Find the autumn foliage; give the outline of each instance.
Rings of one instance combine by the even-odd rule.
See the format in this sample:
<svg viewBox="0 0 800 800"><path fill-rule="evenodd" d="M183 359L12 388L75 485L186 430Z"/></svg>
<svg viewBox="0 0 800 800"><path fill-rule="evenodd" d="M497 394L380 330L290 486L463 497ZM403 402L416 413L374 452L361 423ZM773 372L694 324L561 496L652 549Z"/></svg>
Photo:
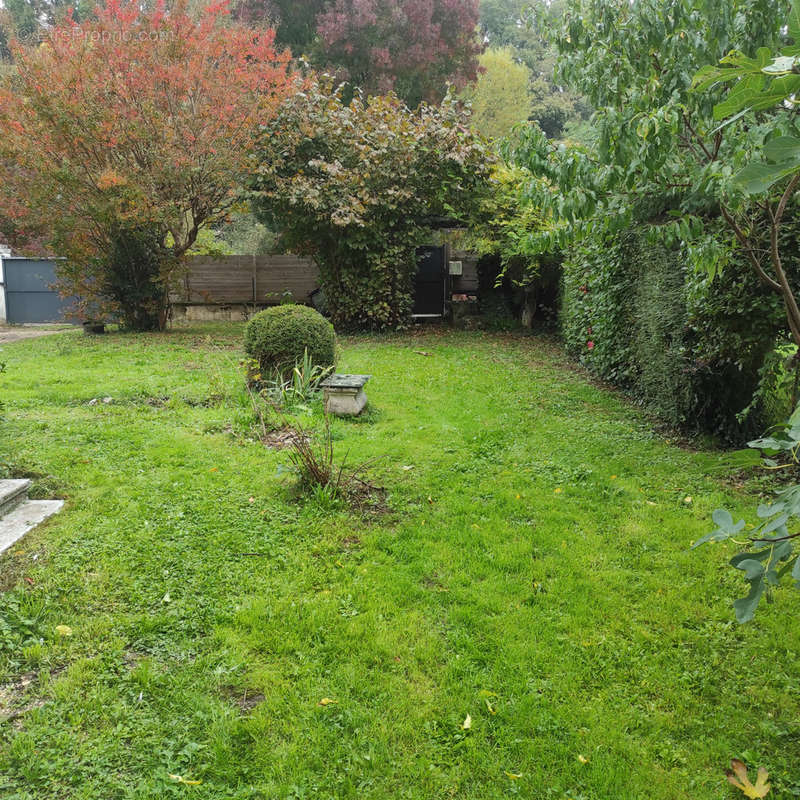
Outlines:
<svg viewBox="0 0 800 800"><path fill-rule="evenodd" d="M421 101L438 102L444 97L449 82L459 89L476 77L481 44L477 31L479 12L479 0L237 0L235 15L255 23L268 19L276 21L278 42L290 48L295 56L305 56L315 68L326 70L370 94L384 94L391 90L413 108Z"/></svg>
<svg viewBox="0 0 800 800"><path fill-rule="evenodd" d="M393 90L413 107L421 101L441 101L449 81L459 89L476 78L478 67L477 57L483 48L477 38L478 4L475 0L410 0L390 2L383 0L334 0L318 18L318 32L328 64L339 68L345 77L369 93L383 94Z"/></svg>
<svg viewBox="0 0 800 800"><path fill-rule="evenodd" d="M0 84L0 218L18 245L31 236L43 235L52 249L69 259L61 275L70 291L125 304L108 279L109 263L120 250L120 239L156 248L157 273L150 302L158 305L158 324L163 325L167 291L182 258L202 228L223 219L236 199L235 190L259 125L269 119L282 99L295 90L287 53L277 54L272 30L254 31L229 22L224 4L211 6L194 19L179 4L167 13L161 5L145 12L136 4L111 0L89 21L78 23L69 18L48 32L45 42L36 48L14 45L15 71Z"/></svg>
<svg viewBox="0 0 800 800"><path fill-rule="evenodd" d="M365 98L358 94L349 104L325 81L312 84L283 104L279 112L264 129L248 185L256 214L282 233L282 242L293 251L313 256L320 268L320 276L331 317L337 328L394 328L407 323L412 308L412 280L416 269L415 248L428 239L430 223L440 217L466 219L475 213L489 184L494 159L486 143L471 132L457 103L450 96L439 106L423 104L413 112L393 94Z"/></svg>

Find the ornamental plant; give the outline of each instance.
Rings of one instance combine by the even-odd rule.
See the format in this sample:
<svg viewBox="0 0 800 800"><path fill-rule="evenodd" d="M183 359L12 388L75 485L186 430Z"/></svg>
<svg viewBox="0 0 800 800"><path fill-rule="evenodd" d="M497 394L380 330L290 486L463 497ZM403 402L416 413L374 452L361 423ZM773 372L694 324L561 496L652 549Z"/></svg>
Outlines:
<svg viewBox="0 0 800 800"><path fill-rule="evenodd" d="M381 329L399 327L408 321L412 306L412 281L416 268L415 248L424 242L431 223L438 219L467 219L480 207L480 198L488 190L493 157L487 144L471 131L455 100L449 97L439 106L423 105L413 112L393 94L365 99L359 94L347 105L343 100L341 87L335 89L325 79L290 97L264 127L251 164L248 186L254 210L265 223L280 230L285 248L314 257L319 266L321 283L333 324L337 327Z"/></svg>
<svg viewBox="0 0 800 800"><path fill-rule="evenodd" d="M225 4L213 4L195 17L180 2L167 11L162 2L149 9L136 3L111 0L89 20L79 23L70 16L45 32L42 46L12 45L16 68L0 82L0 214L16 243L38 237L53 251L68 258L59 275L66 293L100 299L146 327L163 327L166 323L168 290L179 271L182 259L202 229L224 219L235 202L235 187L259 125L270 118L280 100L295 89L288 53L276 53L271 30L254 31L229 22ZM124 264L137 291L109 292L111 273L121 242L134 237L140 247L153 243L147 258ZM146 297L146 314L130 308L138 297Z"/></svg>
<svg viewBox="0 0 800 800"><path fill-rule="evenodd" d="M246 325L244 343L247 354L258 362L262 375L266 376L275 373L285 374L292 371L298 363L307 361L310 367L331 368L335 362L336 339L333 327L323 316L310 307L292 304L287 304L269 308L255 314Z"/></svg>

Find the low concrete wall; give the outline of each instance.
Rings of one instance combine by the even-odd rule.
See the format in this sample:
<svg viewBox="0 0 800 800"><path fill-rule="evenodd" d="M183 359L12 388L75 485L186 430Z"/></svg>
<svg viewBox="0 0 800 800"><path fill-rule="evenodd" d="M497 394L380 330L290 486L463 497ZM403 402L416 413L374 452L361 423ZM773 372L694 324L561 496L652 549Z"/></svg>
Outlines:
<svg viewBox="0 0 800 800"><path fill-rule="evenodd" d="M268 306L249 304L214 304L177 302L172 304L171 309L173 322L219 321L245 321L255 312Z"/></svg>

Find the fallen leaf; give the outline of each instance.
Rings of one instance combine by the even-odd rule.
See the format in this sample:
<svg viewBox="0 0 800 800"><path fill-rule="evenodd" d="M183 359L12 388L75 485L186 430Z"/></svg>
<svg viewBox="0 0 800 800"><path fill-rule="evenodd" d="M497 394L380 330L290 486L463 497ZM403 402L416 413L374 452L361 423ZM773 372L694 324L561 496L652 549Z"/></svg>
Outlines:
<svg viewBox="0 0 800 800"><path fill-rule="evenodd" d="M28 576L24 576L23 580L27 583L32 586L34 585L34 583L33 579Z"/></svg>
<svg viewBox="0 0 800 800"><path fill-rule="evenodd" d="M337 704L338 702L337 700L326 697L324 697L319 701L318 705L323 706L327 706L333 704Z"/></svg>
<svg viewBox="0 0 800 800"><path fill-rule="evenodd" d="M512 773L508 771L505 771L505 775L511 779L514 780L520 779L522 777L522 773Z"/></svg>
<svg viewBox="0 0 800 800"><path fill-rule="evenodd" d="M472 729L471 728L472 724L472 720L470 715L468 713L462 724L461 725L461 729L466 730Z"/></svg>
<svg viewBox="0 0 800 800"><path fill-rule="evenodd" d="M414 466L412 465L402 465L402 469L405 471L408 471L414 468Z"/></svg>
<svg viewBox="0 0 800 800"><path fill-rule="evenodd" d="M218 471L218 469L217 467L213 467L209 469L209 472L214 472Z"/></svg>
<svg viewBox="0 0 800 800"><path fill-rule="evenodd" d="M768 772L764 767L760 767L757 772L757 780L755 786L749 781L746 764L736 758L731 761L731 769L726 771L727 780L734 786L742 791L746 797L756 800L759 798L764 798L771 791L771 786L768 782Z"/></svg>
<svg viewBox="0 0 800 800"><path fill-rule="evenodd" d="M413 351L417 354L427 357L433 355L429 352L423 351Z"/></svg>
<svg viewBox="0 0 800 800"><path fill-rule="evenodd" d="M173 774L168 774L169 778L175 782L190 786L196 786L202 784L202 780L191 780L179 775Z"/></svg>
<svg viewBox="0 0 800 800"><path fill-rule="evenodd" d="M67 637L72 635L72 628L64 624L55 626L55 631L59 636L63 636Z"/></svg>
<svg viewBox="0 0 800 800"><path fill-rule="evenodd" d="M488 710L490 714L494 715L497 713L495 708L493 707L488 698L484 698L484 701Z"/></svg>
<svg viewBox="0 0 800 800"><path fill-rule="evenodd" d="M691 504L692 502L692 497L690 496L686 496L683 501L686 504Z"/></svg>
<svg viewBox="0 0 800 800"><path fill-rule="evenodd" d="M617 475L611 475L610 478L611 480L615 480L617 477Z"/></svg>
<svg viewBox="0 0 800 800"><path fill-rule="evenodd" d="M578 760L581 764L585 764L589 762L589 759L581 754L578 754L577 758Z"/></svg>
<svg viewBox="0 0 800 800"><path fill-rule="evenodd" d="M251 503L251 504L255 502L255 498L251 496L249 499L249 503Z"/></svg>

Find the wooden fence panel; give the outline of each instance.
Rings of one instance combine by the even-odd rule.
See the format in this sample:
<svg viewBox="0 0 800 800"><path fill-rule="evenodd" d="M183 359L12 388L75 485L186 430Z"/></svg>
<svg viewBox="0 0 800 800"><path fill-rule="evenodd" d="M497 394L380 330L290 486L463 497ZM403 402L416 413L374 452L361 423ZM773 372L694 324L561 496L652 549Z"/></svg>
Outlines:
<svg viewBox="0 0 800 800"><path fill-rule="evenodd" d="M183 279L172 295L172 302L208 304L267 304L279 302L283 293L290 290L295 301L303 303L308 301L310 293L319 285L318 268L312 260L290 255L271 256L226 256L215 258L207 256L194 256L189 258Z"/></svg>
<svg viewBox="0 0 800 800"><path fill-rule="evenodd" d="M285 292L290 291L295 302L304 303L308 302L310 293L319 286L319 271L317 265L312 260L291 255L259 257L256 262L256 303L278 303Z"/></svg>

